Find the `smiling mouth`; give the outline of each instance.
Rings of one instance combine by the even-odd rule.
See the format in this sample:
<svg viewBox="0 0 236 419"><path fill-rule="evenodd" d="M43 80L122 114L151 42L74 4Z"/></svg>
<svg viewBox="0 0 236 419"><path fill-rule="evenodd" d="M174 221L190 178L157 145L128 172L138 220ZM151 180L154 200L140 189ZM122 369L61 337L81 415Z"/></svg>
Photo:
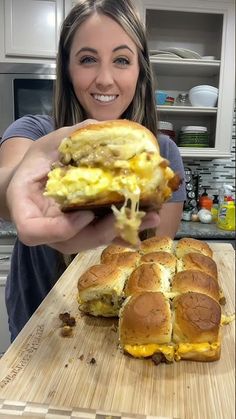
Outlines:
<svg viewBox="0 0 236 419"><path fill-rule="evenodd" d="M92 94L92 97L97 101L101 103L107 103L112 102L119 96L117 95L104 95L96 94Z"/></svg>

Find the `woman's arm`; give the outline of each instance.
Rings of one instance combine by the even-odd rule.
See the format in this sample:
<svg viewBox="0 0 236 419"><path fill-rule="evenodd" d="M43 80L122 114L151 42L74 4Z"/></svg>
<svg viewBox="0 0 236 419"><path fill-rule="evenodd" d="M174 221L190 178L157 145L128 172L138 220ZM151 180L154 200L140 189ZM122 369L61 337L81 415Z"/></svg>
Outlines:
<svg viewBox="0 0 236 419"><path fill-rule="evenodd" d="M171 202L163 204L161 209L159 212L160 219L160 223L156 231L156 235L160 235L159 236L163 235L168 236L174 239L180 223L182 215L183 206L183 202Z"/></svg>
<svg viewBox="0 0 236 419"><path fill-rule="evenodd" d="M6 192L9 184L14 174L16 169L20 163L25 154L31 145L32 141L28 139L24 138L11 138L10 140L6 141L1 145L0 150L0 216L6 220L10 220L11 218L9 210L7 205L6 198Z"/></svg>

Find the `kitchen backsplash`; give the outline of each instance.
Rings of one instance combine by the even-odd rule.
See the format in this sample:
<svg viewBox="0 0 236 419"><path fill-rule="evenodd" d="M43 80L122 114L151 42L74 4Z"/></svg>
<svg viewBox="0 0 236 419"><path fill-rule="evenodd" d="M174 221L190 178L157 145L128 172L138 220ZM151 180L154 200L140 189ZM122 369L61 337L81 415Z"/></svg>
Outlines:
<svg viewBox="0 0 236 419"><path fill-rule="evenodd" d="M201 177L200 185L207 188L208 193L211 195L215 193L218 193L218 189L224 184L228 184L233 186L235 196L235 173L236 169L235 158L235 151L236 117L236 113L234 108L234 115L232 136L231 157L230 159L216 159L212 160L188 159L183 159L184 164L185 168L188 167L194 172L197 172ZM199 190L200 195L204 191L201 187Z"/></svg>

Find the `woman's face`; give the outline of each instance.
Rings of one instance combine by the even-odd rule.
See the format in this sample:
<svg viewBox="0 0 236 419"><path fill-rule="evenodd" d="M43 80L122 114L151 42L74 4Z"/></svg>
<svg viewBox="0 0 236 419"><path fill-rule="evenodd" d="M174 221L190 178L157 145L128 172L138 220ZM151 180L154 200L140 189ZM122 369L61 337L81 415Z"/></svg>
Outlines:
<svg viewBox="0 0 236 419"><path fill-rule="evenodd" d="M139 73L138 54L136 45L120 25L110 18L104 15L94 14L85 21L76 32L72 43L69 60L69 72L72 84L77 98L84 109L88 118L96 119L100 121L120 118L131 102L134 96Z"/></svg>

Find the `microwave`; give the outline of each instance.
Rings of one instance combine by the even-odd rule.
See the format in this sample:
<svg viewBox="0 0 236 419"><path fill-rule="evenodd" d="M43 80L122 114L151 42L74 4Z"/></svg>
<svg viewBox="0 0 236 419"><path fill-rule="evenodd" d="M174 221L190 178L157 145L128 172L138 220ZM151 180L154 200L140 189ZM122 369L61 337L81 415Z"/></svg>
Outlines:
<svg viewBox="0 0 236 419"><path fill-rule="evenodd" d="M13 63L0 63L0 138L8 126L17 119L28 114L44 114L51 115L53 106L53 96L54 82L56 78L56 68L55 64L35 64L27 63L23 64Z"/></svg>

